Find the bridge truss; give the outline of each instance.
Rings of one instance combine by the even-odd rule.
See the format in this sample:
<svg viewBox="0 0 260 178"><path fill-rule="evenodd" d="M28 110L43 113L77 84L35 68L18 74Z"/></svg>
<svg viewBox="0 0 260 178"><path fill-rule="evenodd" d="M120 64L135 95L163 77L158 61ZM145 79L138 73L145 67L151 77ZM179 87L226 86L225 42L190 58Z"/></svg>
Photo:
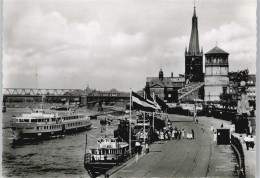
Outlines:
<svg viewBox="0 0 260 178"><path fill-rule="evenodd" d="M5 97L6 95L9 96L41 96L46 95L51 96L49 95L56 96L60 96L64 95L69 92L80 91L80 89L45 89L27 88L4 88L2 89L2 93Z"/></svg>

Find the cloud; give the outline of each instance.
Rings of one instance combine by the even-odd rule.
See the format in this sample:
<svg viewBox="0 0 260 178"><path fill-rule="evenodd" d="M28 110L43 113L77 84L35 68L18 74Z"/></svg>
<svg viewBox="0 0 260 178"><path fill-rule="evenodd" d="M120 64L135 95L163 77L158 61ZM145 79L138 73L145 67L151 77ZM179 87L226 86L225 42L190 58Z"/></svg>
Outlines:
<svg viewBox="0 0 260 178"><path fill-rule="evenodd" d="M82 1L73 2L69 1L62 2L54 1L50 4L46 2L34 3L22 0L20 10L16 11L17 4L9 5L10 1L5 3L4 20L4 31L3 70L4 74L3 83L4 87L26 87L59 88L84 88L88 82L91 87L101 90L115 88L128 91L130 88L138 90L145 86L146 77L157 76L161 65L165 76L170 76L171 71L176 75L184 73L185 58L184 53L186 45L188 47L193 9L188 2L178 1L180 3L170 2L156 3L152 2L146 3L133 1L125 2L93 3ZM247 19L253 15L242 16L239 12L244 9L241 3L231 3L234 8L226 7L225 0L214 4L226 13L227 18L217 19L219 12L214 10L209 12L198 10L200 45L204 47L205 53L214 47L216 42L224 50L230 53L230 70L235 70L243 68L248 65L251 74L255 72L256 47L255 28L256 24ZM203 3L210 9L211 3L201 1L197 4ZM35 76L37 70L38 81Z"/></svg>
<svg viewBox="0 0 260 178"><path fill-rule="evenodd" d="M252 33L250 29L235 22L230 23L221 25L219 28L213 29L201 36L202 40L207 48L207 52L213 48L214 48L216 44L225 51L229 53L229 67L230 71L234 71L246 69L247 67L250 68L250 73L256 73L255 65L256 59L256 33Z"/></svg>

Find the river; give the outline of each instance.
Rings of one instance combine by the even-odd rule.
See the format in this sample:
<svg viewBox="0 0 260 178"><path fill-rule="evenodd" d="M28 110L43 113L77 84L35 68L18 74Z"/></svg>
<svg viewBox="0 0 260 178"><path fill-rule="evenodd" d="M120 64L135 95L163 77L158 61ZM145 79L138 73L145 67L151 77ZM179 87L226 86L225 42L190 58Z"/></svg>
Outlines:
<svg viewBox="0 0 260 178"><path fill-rule="evenodd" d="M101 126L98 120L91 120L93 126L97 127L90 130L75 134L67 135L63 138L56 138L18 145L14 145L12 139L11 121L12 115L18 115L29 110L25 108L7 108L7 112L3 114L2 125L3 123L2 136L2 143L3 147L2 156L2 177L90 177L84 167L83 161L85 150L86 135L88 135L87 148L91 148L96 147L96 142L97 138L106 135L113 137L113 132L117 127L119 121L117 120L113 121L112 125L108 126ZM106 131L102 133L101 132L102 127L106 127ZM91 115L91 110L84 111L89 115Z"/></svg>

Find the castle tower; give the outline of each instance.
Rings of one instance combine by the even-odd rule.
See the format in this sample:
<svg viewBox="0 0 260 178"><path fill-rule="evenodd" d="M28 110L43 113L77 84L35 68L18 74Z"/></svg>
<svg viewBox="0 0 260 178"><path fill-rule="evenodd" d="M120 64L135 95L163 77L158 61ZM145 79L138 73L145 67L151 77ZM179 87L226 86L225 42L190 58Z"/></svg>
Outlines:
<svg viewBox="0 0 260 178"><path fill-rule="evenodd" d="M203 74L203 53L202 48L200 51L199 43L198 24L198 19L196 15L196 7L194 7L194 13L192 19L192 26L188 52L186 47L185 52L185 79L186 83L193 82L203 82L204 77Z"/></svg>
<svg viewBox="0 0 260 178"><path fill-rule="evenodd" d="M226 93L228 90L229 83L229 79L228 75L229 67L228 59L229 53L226 52L217 46L205 54L205 87L204 85L205 95L204 100L207 101L218 101L221 99L221 95Z"/></svg>

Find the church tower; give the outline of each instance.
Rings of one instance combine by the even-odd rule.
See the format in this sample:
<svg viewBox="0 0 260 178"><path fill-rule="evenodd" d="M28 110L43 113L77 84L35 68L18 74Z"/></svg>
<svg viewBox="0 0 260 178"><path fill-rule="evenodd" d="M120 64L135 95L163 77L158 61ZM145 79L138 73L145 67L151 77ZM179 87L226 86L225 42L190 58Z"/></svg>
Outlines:
<svg viewBox="0 0 260 178"><path fill-rule="evenodd" d="M185 79L186 83L193 82L203 82L204 78L203 73L203 52L202 48L200 51L199 43L198 24L198 19L196 15L196 8L194 5L194 11L192 19L192 26L188 52L186 47L185 52Z"/></svg>

